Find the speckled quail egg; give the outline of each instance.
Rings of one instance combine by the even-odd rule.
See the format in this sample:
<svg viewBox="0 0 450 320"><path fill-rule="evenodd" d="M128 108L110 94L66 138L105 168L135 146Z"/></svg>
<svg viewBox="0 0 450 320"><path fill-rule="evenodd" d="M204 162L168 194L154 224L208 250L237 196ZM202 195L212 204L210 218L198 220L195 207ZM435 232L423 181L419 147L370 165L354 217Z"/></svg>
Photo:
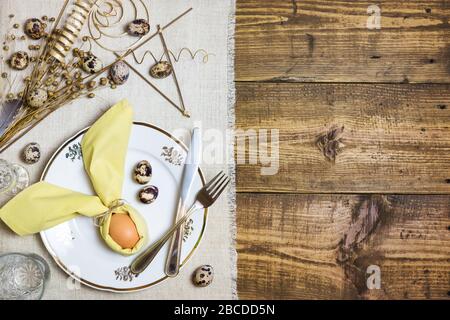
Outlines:
<svg viewBox="0 0 450 320"><path fill-rule="evenodd" d="M82 63L82 67L85 72L93 74L100 71L103 67L103 63L102 62L99 58L92 54L89 54L83 58Z"/></svg>
<svg viewBox="0 0 450 320"><path fill-rule="evenodd" d="M128 66L125 62L121 61L119 61L113 65L110 69L110 75L112 80L115 84L120 85L124 84L128 79L130 74L130 70Z"/></svg>
<svg viewBox="0 0 450 320"><path fill-rule="evenodd" d="M34 142L27 145L26 145L23 151L23 159L26 163L31 164L37 163L40 160L41 156L41 149L39 144Z"/></svg>
<svg viewBox="0 0 450 320"><path fill-rule="evenodd" d="M42 107L45 103L48 97L48 94L46 90L40 88L32 90L28 95L27 98L28 107L29 106L33 108L37 108Z"/></svg>
<svg viewBox="0 0 450 320"><path fill-rule="evenodd" d="M157 187L155 186L145 186L139 193L139 197L140 201L146 204L148 204L152 203L157 199L159 191Z"/></svg>
<svg viewBox="0 0 450 320"><path fill-rule="evenodd" d="M150 71L150 75L154 78L158 79L162 79L167 77L171 75L173 71L173 67L172 66L169 62L165 61L160 61L151 67Z"/></svg>
<svg viewBox="0 0 450 320"><path fill-rule="evenodd" d="M26 52L22 51L17 51L19 52L15 52L10 58L10 64L11 68L18 70L23 70L27 68L29 64L29 56Z"/></svg>
<svg viewBox="0 0 450 320"><path fill-rule="evenodd" d="M41 39L45 34L45 25L41 20L36 18L31 18L33 19L29 19L25 22L24 29L25 33L31 38L35 40Z"/></svg>
<svg viewBox="0 0 450 320"><path fill-rule="evenodd" d="M149 33L150 29L150 26L147 20L143 19L136 19L128 24L127 30L130 35L137 36L143 36Z"/></svg>
<svg viewBox="0 0 450 320"><path fill-rule="evenodd" d="M213 280L214 276L214 271L212 266L210 265L204 265L196 269L193 275L193 281L196 286L201 287L205 287L211 284Z"/></svg>
<svg viewBox="0 0 450 320"><path fill-rule="evenodd" d="M144 160L139 162L136 166L134 170L134 180L140 184L145 184L149 182L151 178L152 174L152 167L148 161Z"/></svg>

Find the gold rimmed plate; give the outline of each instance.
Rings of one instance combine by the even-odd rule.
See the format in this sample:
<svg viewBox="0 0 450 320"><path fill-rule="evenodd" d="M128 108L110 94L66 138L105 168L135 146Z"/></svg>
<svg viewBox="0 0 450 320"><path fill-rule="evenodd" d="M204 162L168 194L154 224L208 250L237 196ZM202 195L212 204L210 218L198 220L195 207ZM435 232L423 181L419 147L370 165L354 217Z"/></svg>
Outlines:
<svg viewBox="0 0 450 320"><path fill-rule="evenodd" d="M122 197L140 212L146 221L149 230L149 245L161 237L173 224L183 166L187 152L186 145L162 129L149 124L136 122L133 126L129 143L125 167L125 175L122 193ZM96 289L117 292L130 292L145 289L158 283L167 278L164 272L164 266L168 248L164 247L149 267L142 273L137 276L130 272L129 266L135 256L126 257L111 251L105 244L91 218L79 216L74 219L42 232L41 237L47 250L61 269L74 278L84 284ZM59 147L47 164L42 175L41 180L69 189L87 194L94 194L88 177L84 170L80 142L87 129L84 129L68 140ZM194 214L185 225L181 258L184 265L197 248L206 226L207 210L205 209ZM152 166L153 173L149 184L157 187L159 191L158 198L151 204L144 204L139 201L138 192L143 186L135 182L132 176L134 167L140 160L148 160ZM192 201L194 200L195 190L200 190L206 182L200 168L193 184Z"/></svg>

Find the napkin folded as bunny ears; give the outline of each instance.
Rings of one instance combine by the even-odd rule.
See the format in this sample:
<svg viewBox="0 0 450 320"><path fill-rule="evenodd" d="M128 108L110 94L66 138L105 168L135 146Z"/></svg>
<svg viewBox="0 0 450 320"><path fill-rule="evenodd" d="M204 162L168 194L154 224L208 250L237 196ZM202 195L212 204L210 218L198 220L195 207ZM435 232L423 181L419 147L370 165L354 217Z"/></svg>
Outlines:
<svg viewBox="0 0 450 320"><path fill-rule="evenodd" d="M124 168L129 138L132 126L132 109L125 99L112 107L86 132L81 143L84 166L85 170L89 177L96 194L96 196L87 195L56 186L45 182L40 182L29 187L16 196L0 209L0 218L16 233L22 236L36 233L69 220L79 215L91 217L101 217L99 227L101 236L109 247L120 254L129 255L136 253L147 241L147 227L145 221L137 211L128 204L120 202L124 175ZM113 213L128 213L136 226L140 239L133 248L122 248L109 235L110 220Z"/></svg>

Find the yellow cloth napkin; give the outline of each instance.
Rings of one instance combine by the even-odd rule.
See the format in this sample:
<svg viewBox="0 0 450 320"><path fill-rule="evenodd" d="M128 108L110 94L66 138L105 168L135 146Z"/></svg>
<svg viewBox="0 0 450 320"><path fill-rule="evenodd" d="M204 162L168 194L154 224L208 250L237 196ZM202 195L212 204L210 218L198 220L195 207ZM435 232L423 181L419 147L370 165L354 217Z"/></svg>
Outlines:
<svg viewBox="0 0 450 320"><path fill-rule="evenodd" d="M39 232L52 227L75 217L79 214L90 217L102 215L100 230L100 234L110 248L117 252L127 255L135 253L143 246L147 239L147 229L145 221L135 209L126 204L117 207L117 203L121 198L125 161L132 124L132 109L125 99L112 107L86 132L81 143L84 166L97 196L91 196L69 190L44 182L40 182L31 186L20 193L0 209L0 218L16 233L22 236ZM113 212L124 212L128 213L136 226L140 239L133 249L122 249L109 235L109 224Z"/></svg>

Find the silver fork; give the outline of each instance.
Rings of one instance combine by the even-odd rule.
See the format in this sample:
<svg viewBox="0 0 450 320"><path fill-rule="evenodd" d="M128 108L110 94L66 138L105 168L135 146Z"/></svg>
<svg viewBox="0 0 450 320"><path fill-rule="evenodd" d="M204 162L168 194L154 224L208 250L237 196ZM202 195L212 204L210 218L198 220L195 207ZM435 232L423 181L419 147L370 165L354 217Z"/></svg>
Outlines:
<svg viewBox="0 0 450 320"><path fill-rule="evenodd" d="M131 273L138 274L144 271L153 260L164 245L171 237L174 232L197 210L210 207L218 198L227 186L230 180L222 170L198 192L195 202L181 219L177 221L175 225L161 238L137 257L130 266Z"/></svg>

